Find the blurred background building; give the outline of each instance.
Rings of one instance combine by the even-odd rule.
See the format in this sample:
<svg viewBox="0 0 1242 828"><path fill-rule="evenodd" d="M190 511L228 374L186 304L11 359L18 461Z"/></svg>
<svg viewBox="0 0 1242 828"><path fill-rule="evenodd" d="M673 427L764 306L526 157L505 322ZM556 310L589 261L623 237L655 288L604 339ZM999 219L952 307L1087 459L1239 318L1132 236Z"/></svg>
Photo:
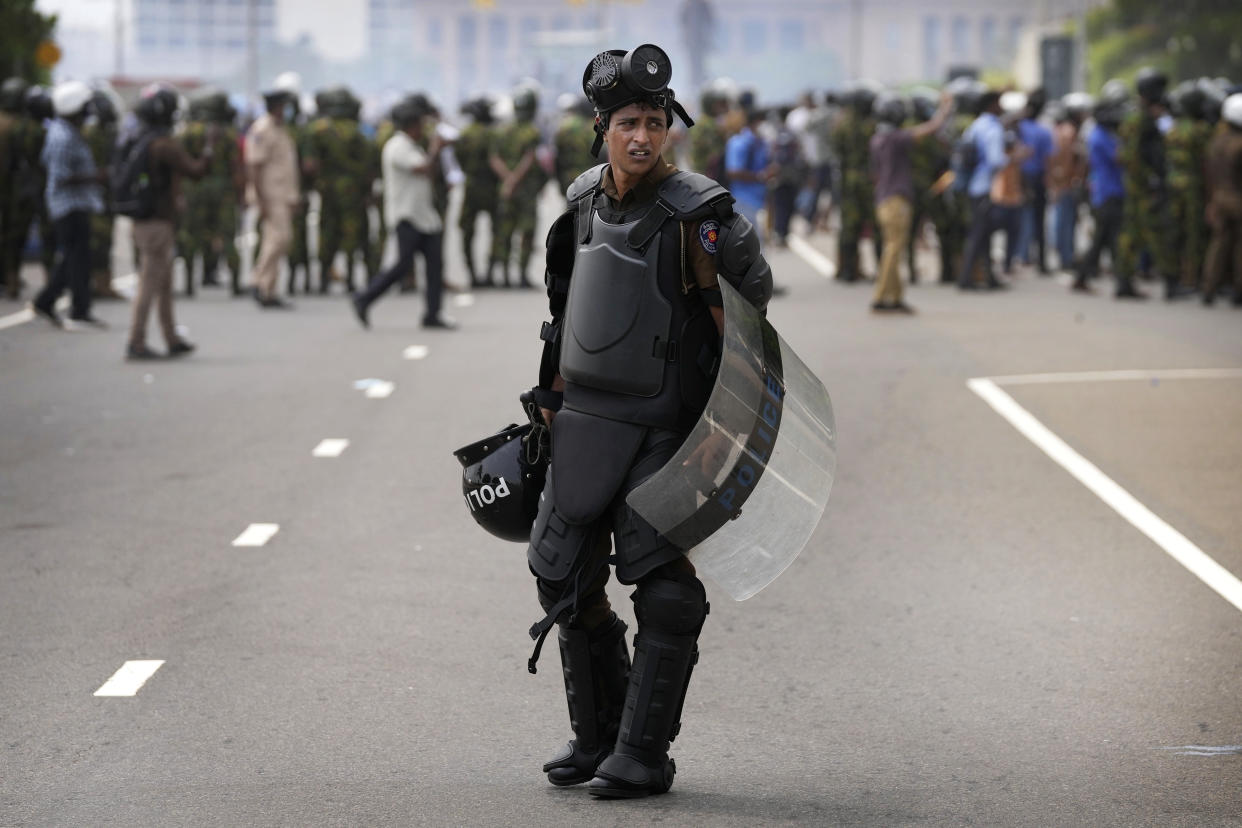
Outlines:
<svg viewBox="0 0 1242 828"><path fill-rule="evenodd" d="M1050 62L1070 86L1086 86L1087 68L1079 59L1087 32L1132 13L1140 0L1119 6L1106 0L770 0L751 0L11 0L59 15L55 38L64 56L54 69L55 77L173 78L186 82L212 82L254 95L260 83L287 69L301 73L308 88L346 82L376 106L409 88L423 88L449 106L480 91L504 92L520 79L537 78L550 101L561 92L578 92L584 56L600 49L656 41L668 51L678 67L676 86L683 99L694 100L699 86L714 77L731 76L767 101L789 100L805 88L824 88L856 76L891 84L938 83L960 70L1027 86L1045 81Z"/></svg>

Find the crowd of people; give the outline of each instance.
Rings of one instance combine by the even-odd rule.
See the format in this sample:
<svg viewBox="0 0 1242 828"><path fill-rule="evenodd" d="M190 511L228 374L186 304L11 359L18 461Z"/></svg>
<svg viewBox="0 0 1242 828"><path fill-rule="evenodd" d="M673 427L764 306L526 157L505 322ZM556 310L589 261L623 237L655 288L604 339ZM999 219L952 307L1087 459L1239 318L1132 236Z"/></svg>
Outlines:
<svg viewBox="0 0 1242 828"><path fill-rule="evenodd" d="M111 255L114 214L132 217L140 281L126 353L131 360L186 354L195 346L178 336L172 306L174 258L185 260L185 292L221 283L225 267L234 296L250 296L264 309L289 309L285 296L301 291L326 295L339 280L364 328L372 305L387 289L415 290L415 257L422 257L426 327L450 329L454 323L440 314L449 190L463 188L456 232L471 288L531 287L538 198L551 180L563 194L578 174L604 159L592 155L592 113L584 97L563 95L554 121L539 119L539 90L522 84L505 102L483 95L466 101L454 126L425 94L407 94L375 125L361 120L361 101L343 85L303 95L297 75L285 72L264 93L262 110L246 122L223 91L202 88L186 99L168 86L150 86L126 114L115 95L71 81L48 90L11 77L0 88L0 238L0 279L12 299L21 291L20 258L29 229L37 228L48 278L31 309L57 326L101 326L90 307L95 298L113 298ZM800 98L795 106L759 107L754 94L721 80L703 90L696 129L672 135L665 157L728 186L738 211L761 229L768 244L785 245L797 215L809 230L836 230L836 279L875 281L873 311L907 313L899 264L907 259L911 283L923 278L914 255L932 230L939 253L938 281L966 291L1006 289L1017 264L1073 274L1072 289L1091 293L1107 251L1118 298L1146 298L1143 281L1155 281L1169 300L1198 293L1206 305L1232 284L1234 305L1242 304L1242 90L1223 79L1186 80L1172 87L1164 74L1140 71L1133 88L1111 80L1096 98L1078 92L1050 102L1042 91L1000 90L960 77L942 89L889 90L865 80ZM237 241L247 205L256 210L260 242L247 288ZM154 303L168 349L163 355L146 346L147 317ZM485 259L476 261L476 232L484 213L492 230ZM381 254L390 233L396 239L396 264L381 274ZM865 274L859 247L870 237L878 272ZM61 320L54 305L65 289L72 293L69 320ZM1004 235L1003 254L993 263L993 236ZM1091 244L1079 244L1080 228L1089 216ZM308 222L313 192L319 221ZM358 265L368 280L355 283Z"/></svg>
<svg viewBox="0 0 1242 828"><path fill-rule="evenodd" d="M424 328L452 329L455 323L441 314L445 223L451 187L463 186L460 236L471 288L532 287L537 199L553 177L563 187L591 164L591 121L581 100L563 101L559 128L549 141L537 119L539 94L530 84L513 91L511 117L497 118L500 101L482 96L463 104L464 129L448 123L425 93L406 94L376 125L362 121L360 100L345 86L330 87L304 97L296 74L284 73L264 92L261 112L246 122L222 90L199 89L187 100L170 86L154 85L145 90L127 115L114 94L70 80L49 91L12 77L0 88L0 166L7 171L0 195L3 248L0 277L11 299L20 295L22 252L32 224L38 228L48 281L31 302L32 311L60 328L104 327L90 309L95 299L116 298L111 270L114 217L131 218L139 284L126 357L137 360L189 354L195 347L178 335L172 307L174 259L185 261L185 292L193 296L198 285L222 286L226 267L233 295L252 297L262 309L289 309L288 294L330 293L334 282L342 282L361 325L369 327L368 308L391 286L416 290L414 259L421 256L425 295ZM258 237L249 285L244 287L239 237L247 207L256 213ZM146 320L154 303L168 347L164 354L146 346ZM475 262L475 230L482 213L490 218L491 242L484 261ZM381 253L390 234L396 239L396 264L381 274ZM67 289L73 294L69 319L61 319L55 303ZM355 283L356 266L365 269L366 282ZM309 221L312 203L317 204L317 221ZM288 283L279 285L282 262Z"/></svg>
<svg viewBox="0 0 1242 828"><path fill-rule="evenodd" d="M859 245L870 236L879 266L873 310L907 312L897 274L902 251L909 262L911 282L921 278L913 252L930 226L939 247L939 281L967 291L1005 289L1016 264L1029 265L1045 276L1058 269L1073 275L1073 290L1092 293L1102 253L1108 250L1118 298L1146 298L1140 282L1154 280L1170 300L1198 293L1206 305L1232 283L1234 304L1242 304L1237 218L1241 189L1242 88L1222 78L1186 80L1170 88L1169 78L1152 68L1139 71L1133 88L1111 80L1097 98L1078 92L1050 102L1043 90L993 89L972 78L956 78L941 93L925 87L901 92L860 80L818 96L808 93L793 107L760 108L749 95L716 83L703 93L703 117L691 136L691 166L729 185L742 212L755 220L766 205L766 230L772 243L784 244L792 216L801 214L812 227L826 228L830 212L838 215L836 278L848 283L871 278L860 265ZM992 262L992 241L997 232L1005 236L999 269ZM1093 229L1089 246L1078 242L1086 218Z"/></svg>

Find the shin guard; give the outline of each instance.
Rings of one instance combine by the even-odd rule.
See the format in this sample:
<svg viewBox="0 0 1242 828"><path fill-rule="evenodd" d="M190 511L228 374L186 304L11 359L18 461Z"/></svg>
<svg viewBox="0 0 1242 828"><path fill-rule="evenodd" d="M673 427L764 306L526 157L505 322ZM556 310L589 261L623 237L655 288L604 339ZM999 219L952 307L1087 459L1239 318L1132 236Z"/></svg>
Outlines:
<svg viewBox="0 0 1242 828"><path fill-rule="evenodd" d="M592 779L599 764L613 749L617 736L630 668L630 659L625 639L626 625L614 615L594 631L561 627L558 635L571 725L575 738L555 757L543 765L543 769L552 784L560 786L579 784Z"/></svg>

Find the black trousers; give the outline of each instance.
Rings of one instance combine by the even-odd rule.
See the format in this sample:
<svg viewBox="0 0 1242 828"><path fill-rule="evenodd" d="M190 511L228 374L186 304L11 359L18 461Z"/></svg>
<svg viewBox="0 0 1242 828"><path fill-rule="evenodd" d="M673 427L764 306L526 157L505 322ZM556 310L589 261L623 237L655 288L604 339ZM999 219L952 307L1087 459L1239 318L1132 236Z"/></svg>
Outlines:
<svg viewBox="0 0 1242 828"><path fill-rule="evenodd" d="M412 270L416 253L422 253L426 267L426 305L423 321L428 322L439 318L442 301L443 277L443 232L427 233L419 232L409 221L401 220L396 227L398 258L393 266L370 281L358 300L361 305L368 306Z"/></svg>
<svg viewBox="0 0 1242 828"><path fill-rule="evenodd" d="M1020 251L1022 258L1030 264L1029 241L1033 240L1037 248L1037 264L1039 272L1043 273L1047 270L1046 261L1046 232L1047 190L1042 174L1030 175L1023 173L1024 189L1028 199L1028 203L1025 209L1031 212L1033 235L1028 240L1023 233L1023 241L1028 243L1028 247Z"/></svg>
<svg viewBox="0 0 1242 828"><path fill-rule="evenodd" d="M993 280L990 245L993 227L992 203L989 195L984 195L971 198L970 205L970 224L958 281L959 285L968 285L973 283L973 272L976 262L982 259L989 281Z"/></svg>
<svg viewBox="0 0 1242 828"><path fill-rule="evenodd" d="M1107 200L1093 210L1095 225L1090 249L1080 261L1077 278L1079 283L1084 283L1089 278L1098 275L1101 253L1107 248L1115 271L1118 259L1118 240L1123 214L1124 203L1122 197L1114 197Z"/></svg>
<svg viewBox="0 0 1242 828"><path fill-rule="evenodd" d="M84 319L90 316L91 302L90 279L90 215L84 210L75 210L55 221L55 235L60 258L50 274L47 284L34 300L35 305L50 312L66 288L72 293L71 319Z"/></svg>

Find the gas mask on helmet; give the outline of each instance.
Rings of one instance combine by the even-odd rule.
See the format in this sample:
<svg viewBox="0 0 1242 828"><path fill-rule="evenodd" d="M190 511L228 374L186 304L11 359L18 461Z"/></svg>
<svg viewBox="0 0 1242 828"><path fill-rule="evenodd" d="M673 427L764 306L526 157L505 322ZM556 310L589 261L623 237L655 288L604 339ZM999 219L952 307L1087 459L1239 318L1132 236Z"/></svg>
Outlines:
<svg viewBox="0 0 1242 828"><path fill-rule="evenodd" d="M690 128L695 123L675 97L675 93L668 85L672 72L670 58L661 48L652 44L643 44L628 52L621 50L609 50L597 54L585 69L582 82L584 93L594 108L597 115L595 127L596 136L591 155L598 156L610 113L631 103L644 102L660 109L674 113Z"/></svg>

